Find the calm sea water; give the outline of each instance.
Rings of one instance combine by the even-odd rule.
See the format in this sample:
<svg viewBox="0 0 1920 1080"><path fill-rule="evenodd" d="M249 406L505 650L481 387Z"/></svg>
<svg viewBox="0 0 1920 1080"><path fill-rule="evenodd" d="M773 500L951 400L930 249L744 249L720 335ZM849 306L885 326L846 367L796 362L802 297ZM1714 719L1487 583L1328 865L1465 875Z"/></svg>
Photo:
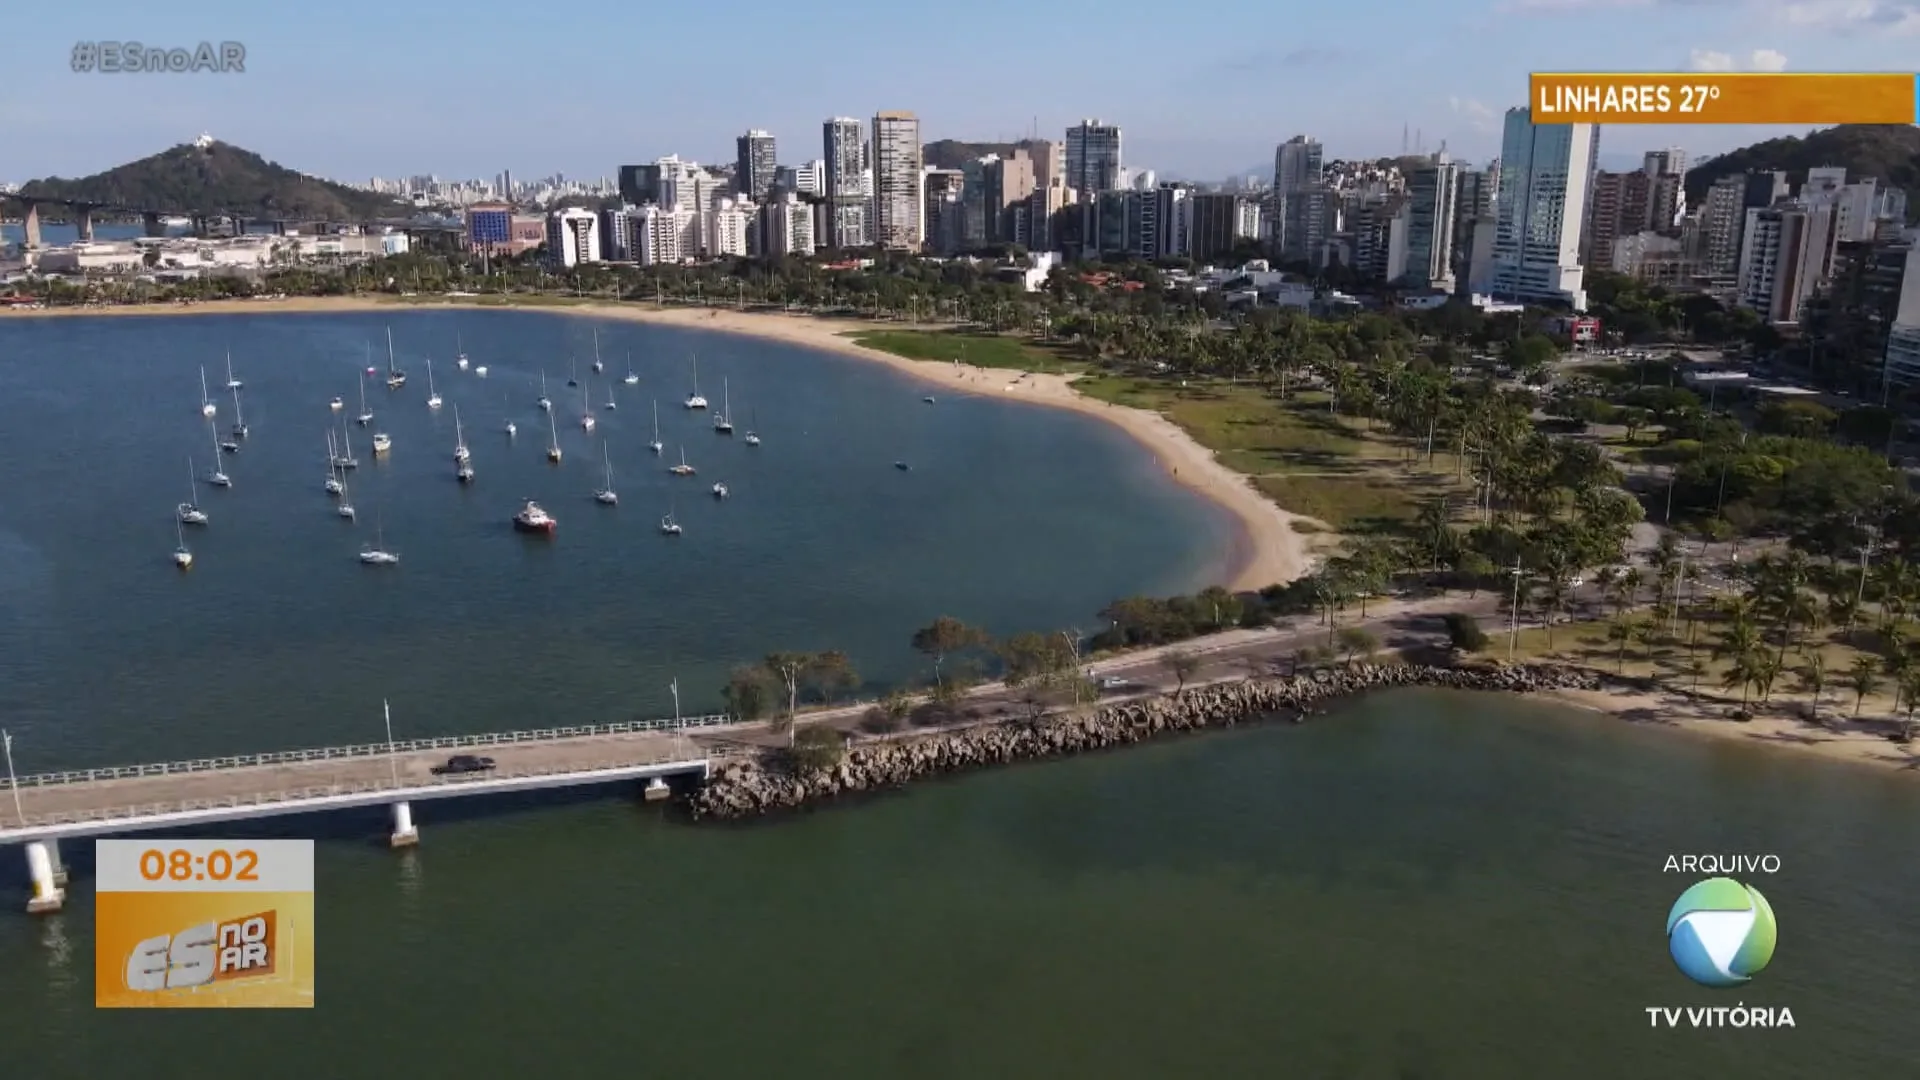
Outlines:
<svg viewBox="0 0 1920 1080"><path fill-rule="evenodd" d="M1098 608L1122 594L1192 589L1220 572L1233 535L1224 515L1158 473L1148 452L1089 418L977 396L921 403L925 387L877 365L744 338L529 312L401 312L379 315L14 319L0 330L0 708L24 771L380 740L380 699L392 699L397 734L419 736L671 715L674 678L688 711L716 708L728 667L780 649L845 649L871 679L913 676L912 630L944 612L1000 631L1091 624ZM185 576L173 570L174 508L216 453L199 408L204 364L223 437L235 415L223 357L231 349L249 437L222 465L234 487L197 490L211 527L187 532L197 563ZM385 371L387 325L410 383L397 393L370 379L366 398L395 449L377 461L355 416L367 363ZM340 437L343 417L361 466L349 478L358 524L341 521L323 490L327 433ZM551 542L514 534L509 520L525 497L540 500L561 522ZM740 433L717 436L709 414L683 409L697 354L699 387L717 410L729 395ZM536 404L544 371L565 463L548 465L549 422ZM471 488L455 482L456 410L478 475ZM356 553L378 539L403 556L397 568L365 568ZM610 460L619 507L593 502ZM456 340L489 377L455 369ZM429 358L445 407L426 407ZM670 540L656 526L672 510L686 530ZM656 398L664 459L649 452ZM590 374L596 325L607 374ZM683 449L697 477L669 476ZM582 432L583 392L598 429ZM629 359L643 382L624 386Z"/></svg>
<svg viewBox="0 0 1920 1080"><path fill-rule="evenodd" d="M1920 935L1908 913L1920 882L1920 793L1908 778L1692 739L1519 700L1407 691L1358 701L1309 726L1244 729L1097 756L971 776L800 818L739 828L691 827L624 799L430 817L417 851L384 851L380 816L332 820L318 849L319 1005L304 1014L109 1014L92 1010L88 889L55 919L0 918L0 1037L21 1076L126 1075L136 1046L143 1076L602 1075L632 1069L677 1076L976 1077L1643 1078L1737 1075L1755 1080L1911 1078L1910 1026ZM1759 881L1781 924L1774 963L1741 992L1694 989L1670 964L1663 935L1666 910L1689 881L1660 871L1669 852L1774 852L1784 869ZM1798 1028L1772 1031L1651 1030L1644 1008L1738 1003L1792 1007Z"/></svg>

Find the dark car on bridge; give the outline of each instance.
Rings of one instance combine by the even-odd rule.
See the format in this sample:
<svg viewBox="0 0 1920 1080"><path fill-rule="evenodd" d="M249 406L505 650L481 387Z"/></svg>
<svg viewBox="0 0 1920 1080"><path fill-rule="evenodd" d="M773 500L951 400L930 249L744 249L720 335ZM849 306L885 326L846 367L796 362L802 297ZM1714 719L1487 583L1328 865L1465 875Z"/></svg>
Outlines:
<svg viewBox="0 0 1920 1080"><path fill-rule="evenodd" d="M449 758L444 764L433 767L431 771L434 775L447 776L487 772L497 768L493 758L470 755L456 755Z"/></svg>

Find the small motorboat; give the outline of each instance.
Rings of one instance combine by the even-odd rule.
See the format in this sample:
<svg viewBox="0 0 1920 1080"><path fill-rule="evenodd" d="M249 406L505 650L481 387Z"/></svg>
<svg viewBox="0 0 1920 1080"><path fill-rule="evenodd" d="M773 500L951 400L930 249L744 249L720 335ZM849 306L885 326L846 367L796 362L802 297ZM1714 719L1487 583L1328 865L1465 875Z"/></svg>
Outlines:
<svg viewBox="0 0 1920 1080"><path fill-rule="evenodd" d="M485 365L474 368L474 374L478 377L485 378L488 374L488 369Z"/></svg>
<svg viewBox="0 0 1920 1080"><path fill-rule="evenodd" d="M336 397L331 400L329 406L331 411L340 412L344 407L344 402L340 397Z"/></svg>
<svg viewBox="0 0 1920 1080"><path fill-rule="evenodd" d="M603 489L595 492L594 497L595 501L601 504L610 506L617 505L618 501L618 497L616 492L610 489Z"/></svg>
<svg viewBox="0 0 1920 1080"><path fill-rule="evenodd" d="M359 560L362 564L371 565L395 565L401 560L397 554L375 548L362 551L359 555Z"/></svg>
<svg viewBox="0 0 1920 1080"><path fill-rule="evenodd" d="M715 483L712 487L712 493L716 499L725 499L729 494L729 488L723 483Z"/></svg>
<svg viewBox="0 0 1920 1080"><path fill-rule="evenodd" d="M554 532L557 527L557 521L535 502L528 500L513 518L513 526L517 531L548 534Z"/></svg>
<svg viewBox="0 0 1920 1080"><path fill-rule="evenodd" d="M384 433L377 433L373 436L372 443L373 453L380 455L388 453L391 449L392 441L389 435Z"/></svg>
<svg viewBox="0 0 1920 1080"><path fill-rule="evenodd" d="M517 433L517 425L509 420L504 427L505 433L510 437L514 437Z"/></svg>
<svg viewBox="0 0 1920 1080"><path fill-rule="evenodd" d="M900 471L910 471L911 468L909 464L903 461L896 461L893 466Z"/></svg>
<svg viewBox="0 0 1920 1080"><path fill-rule="evenodd" d="M922 402L929 404L933 404L937 401L935 397L930 395L923 397Z"/></svg>
<svg viewBox="0 0 1920 1080"><path fill-rule="evenodd" d="M222 452L228 454L234 454L238 452L240 447L237 441L231 439L219 442L219 447Z"/></svg>

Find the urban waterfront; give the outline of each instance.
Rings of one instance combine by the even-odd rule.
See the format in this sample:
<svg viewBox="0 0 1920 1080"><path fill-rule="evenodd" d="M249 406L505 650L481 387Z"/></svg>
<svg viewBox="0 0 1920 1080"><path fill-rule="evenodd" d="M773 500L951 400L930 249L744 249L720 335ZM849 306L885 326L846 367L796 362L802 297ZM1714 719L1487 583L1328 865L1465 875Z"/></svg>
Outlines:
<svg viewBox="0 0 1920 1080"><path fill-rule="evenodd" d="M390 1075L644 1069L688 1075L975 1076L1666 1077L1726 1068L1754 1078L1905 1076L1905 1007L1920 987L1908 964L1920 937L1901 913L1919 885L1920 793L1907 778L1643 728L1534 701L1414 690L1359 699L1308 725L1254 728L962 778L801 817L743 827L692 827L629 799L475 809L423 825L422 847L400 855L383 849L382 815L286 822L292 832L319 831L317 1011L298 1015L177 1013L135 1017L92 1009L89 889L52 919L0 918L0 1034L22 1075L107 1074L125 1065L126 1037L137 1038L148 1076L243 1074L338 1076L344 1066ZM1700 990L1674 970L1662 936L1667 908L1690 881L1660 870L1669 853L1774 852L1783 870L1760 881L1782 926L1773 965L1741 992ZM1652 1030L1647 1006L1788 1005L1793 1030Z"/></svg>
<svg viewBox="0 0 1920 1080"><path fill-rule="evenodd" d="M871 680L906 680L922 665L907 643L912 631L944 612L1000 631L1081 625L1120 594L1189 590L1218 575L1232 539L1226 518L1155 470L1150 456L1107 426L1080 416L956 395L925 406L922 386L880 366L748 339L522 312L400 312L359 315L21 319L0 324L0 436L10 513L0 533L0 707L22 772L380 739L380 699L390 699L401 738L671 715L674 678L689 711L713 709L729 666L781 649L844 649ZM223 462L231 490L198 489L212 525L186 534L197 561L185 576L171 567L174 508L215 453L200 407L199 365L205 363L223 438L233 417L223 357L230 346L250 436ZM358 523L339 521L325 492L325 439L346 420L361 467L348 475ZM369 362L384 370L387 325L410 383L396 394L370 379L371 427L357 428L357 381ZM707 414L682 409L697 349L701 390L718 410L730 395L740 434L717 436ZM512 533L508 520L526 497L540 500L561 522L546 543ZM655 397L669 460L684 446L699 475L676 479L648 449ZM565 462L547 465L548 424L536 404L543 365ZM469 488L453 478L456 406L478 477ZM377 537L403 557L396 567L359 566L355 554ZM584 435L569 357L576 359L598 430ZM620 506L594 504L609 447ZM606 377L589 379L593 326L599 325ZM455 370L455 335L488 377ZM393 453L376 462L368 432L391 433ZM445 407L426 406L428 354ZM687 531L668 539L656 524L671 509ZM639 385L621 385L630 350ZM604 410L610 378L621 408Z"/></svg>

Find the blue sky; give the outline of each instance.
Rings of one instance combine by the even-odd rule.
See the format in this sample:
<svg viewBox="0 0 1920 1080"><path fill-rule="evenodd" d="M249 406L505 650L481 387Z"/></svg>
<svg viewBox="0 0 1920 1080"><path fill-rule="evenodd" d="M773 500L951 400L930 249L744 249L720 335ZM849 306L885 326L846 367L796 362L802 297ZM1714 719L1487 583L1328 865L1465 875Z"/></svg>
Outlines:
<svg viewBox="0 0 1920 1080"><path fill-rule="evenodd" d="M599 175L671 152L699 160L731 159L734 136L752 126L773 131L784 163L818 156L821 119L904 107L921 116L925 137L988 140L1058 132L1084 115L1123 126L1127 164L1209 180L1271 161L1273 144L1299 132L1320 137L1332 157L1398 153L1404 126L1474 162L1497 154L1499 112L1524 102L1529 70L1915 70L1920 67L1920 0L1378 0L1365 6L1274 1L1245 8L1182 8L1134 0L978 0L960 7L860 0L546 8L484 0L455 5L337 0L320 4L95 0L35 7L33 19L12 18L0 50L8 76L0 97L0 180L87 174L207 133L305 171L356 181L374 175ZM238 40L248 48L246 74L75 74L69 67L74 41L103 39L169 47ZM1654 146L1681 145L1698 157L1782 133L1779 129L1609 127L1602 157L1615 164Z"/></svg>

